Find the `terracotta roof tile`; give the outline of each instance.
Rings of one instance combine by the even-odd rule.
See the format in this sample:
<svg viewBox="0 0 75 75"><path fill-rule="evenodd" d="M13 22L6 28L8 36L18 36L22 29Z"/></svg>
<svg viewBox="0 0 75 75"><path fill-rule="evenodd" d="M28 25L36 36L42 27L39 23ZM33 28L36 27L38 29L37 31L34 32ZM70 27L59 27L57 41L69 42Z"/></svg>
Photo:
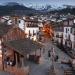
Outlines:
<svg viewBox="0 0 75 75"><path fill-rule="evenodd" d="M21 54L24 55L31 52L36 50L42 47L43 45L35 41L33 41L29 39L26 38L22 40L17 40L11 41L4 43L6 46L11 47L16 51Z"/></svg>
<svg viewBox="0 0 75 75"><path fill-rule="evenodd" d="M10 28L11 30L12 26L4 24L0 24L0 36L2 36L8 32L9 30Z"/></svg>

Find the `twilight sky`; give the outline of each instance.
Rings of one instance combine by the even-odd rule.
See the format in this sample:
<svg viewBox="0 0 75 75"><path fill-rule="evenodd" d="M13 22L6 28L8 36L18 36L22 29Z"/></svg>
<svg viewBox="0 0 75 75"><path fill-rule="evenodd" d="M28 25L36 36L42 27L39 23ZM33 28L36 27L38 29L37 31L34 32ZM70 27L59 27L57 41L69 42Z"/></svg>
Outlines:
<svg viewBox="0 0 75 75"><path fill-rule="evenodd" d="M0 4L4 4L8 2L17 2L21 4L23 4L27 6L32 6L30 5L36 6L34 5L40 6L48 4L58 6L60 6L64 4L71 5L75 5L75 0L0 0Z"/></svg>

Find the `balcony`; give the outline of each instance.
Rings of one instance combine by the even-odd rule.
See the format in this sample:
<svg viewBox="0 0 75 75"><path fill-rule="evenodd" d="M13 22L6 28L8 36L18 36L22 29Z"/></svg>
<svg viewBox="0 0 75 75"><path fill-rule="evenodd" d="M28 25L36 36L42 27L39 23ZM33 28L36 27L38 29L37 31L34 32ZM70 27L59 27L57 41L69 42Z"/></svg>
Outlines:
<svg viewBox="0 0 75 75"><path fill-rule="evenodd" d="M27 27L38 27L38 24L28 24Z"/></svg>
<svg viewBox="0 0 75 75"><path fill-rule="evenodd" d="M56 35L57 38L63 38L63 35Z"/></svg>

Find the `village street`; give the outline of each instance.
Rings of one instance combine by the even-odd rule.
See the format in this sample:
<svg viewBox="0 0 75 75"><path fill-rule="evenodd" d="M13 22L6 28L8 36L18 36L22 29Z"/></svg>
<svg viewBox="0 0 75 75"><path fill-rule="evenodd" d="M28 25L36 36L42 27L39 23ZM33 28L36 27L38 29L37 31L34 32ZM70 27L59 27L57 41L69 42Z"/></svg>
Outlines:
<svg viewBox="0 0 75 75"><path fill-rule="evenodd" d="M55 46L49 41L46 42L42 43L44 44L45 52L46 53L42 54L42 63L38 64L35 64L31 62L26 62L30 65L31 71L30 69L30 74L28 75L48 75L48 74L49 72L51 73L49 75L52 75L53 74L49 71L50 68L52 63L50 57L48 57L48 50L50 50L52 46L55 50L56 55L58 55L59 59L58 57L58 62L55 63L61 63L62 59L63 60L67 61L71 58L63 52ZM62 73L61 75L63 75ZM55 65L56 67L56 64Z"/></svg>

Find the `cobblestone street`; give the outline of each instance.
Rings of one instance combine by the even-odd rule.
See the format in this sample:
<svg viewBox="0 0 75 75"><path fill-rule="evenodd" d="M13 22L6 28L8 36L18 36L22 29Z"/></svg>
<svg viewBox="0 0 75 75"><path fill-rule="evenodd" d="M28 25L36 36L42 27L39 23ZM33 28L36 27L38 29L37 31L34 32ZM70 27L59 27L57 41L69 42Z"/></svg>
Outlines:
<svg viewBox="0 0 75 75"><path fill-rule="evenodd" d="M51 64L51 60L48 56L48 50L50 50L52 46L53 47L54 47L56 55L58 55L59 58L57 63L61 63L62 59L63 60L67 61L71 58L63 52L55 46L50 42L46 42L42 44L46 45L44 46L45 50L45 52L46 53L42 54L42 63L40 64L35 64L30 62L26 62L30 65L31 71L30 69L30 74L28 75L48 75L48 73L50 73L50 74L49 75L52 75L52 72L51 74L50 71L49 70L52 63ZM62 73L61 75L63 75ZM56 66L56 63L55 64Z"/></svg>

